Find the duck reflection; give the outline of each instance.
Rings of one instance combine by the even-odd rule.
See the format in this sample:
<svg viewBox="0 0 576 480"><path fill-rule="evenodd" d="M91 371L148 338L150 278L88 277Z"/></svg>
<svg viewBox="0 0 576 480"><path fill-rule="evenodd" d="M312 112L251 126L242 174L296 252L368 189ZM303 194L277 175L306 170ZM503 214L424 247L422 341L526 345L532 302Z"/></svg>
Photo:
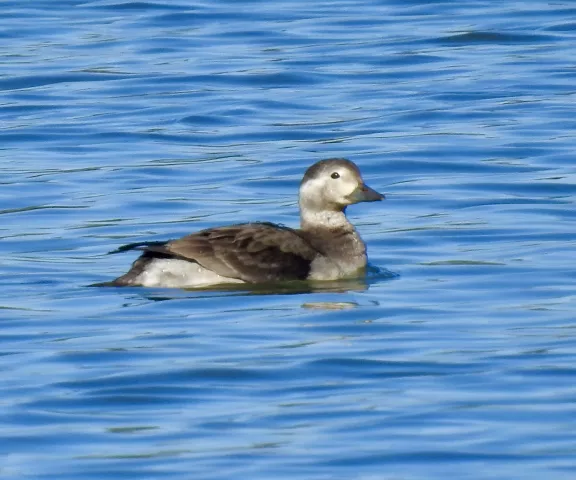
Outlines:
<svg viewBox="0 0 576 480"><path fill-rule="evenodd" d="M153 289L137 289L139 295L153 301L163 301L187 298L215 298L237 296L283 295L320 294L325 293L360 293L368 290L371 285L377 284L397 278L399 275L388 270L369 266L368 273L365 277L359 278L342 279L330 281L294 281L248 284L219 284L200 288L180 289L168 289L160 291ZM358 303L351 301L327 301L323 300L318 302L308 301L303 303L301 307L312 309L335 310L351 309L357 307Z"/></svg>

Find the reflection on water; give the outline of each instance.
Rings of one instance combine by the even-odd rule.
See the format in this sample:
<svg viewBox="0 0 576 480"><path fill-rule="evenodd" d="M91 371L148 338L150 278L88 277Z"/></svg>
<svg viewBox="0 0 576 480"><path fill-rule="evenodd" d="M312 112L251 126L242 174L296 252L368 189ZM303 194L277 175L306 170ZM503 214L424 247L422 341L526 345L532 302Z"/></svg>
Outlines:
<svg viewBox="0 0 576 480"><path fill-rule="evenodd" d="M224 283L180 290L192 293L198 293L201 298L203 293L221 292L227 295L281 295L316 293L332 293L361 292L367 290L370 285L398 278L398 274L386 269L368 265L366 276L357 278L350 278L327 281L287 281L260 283ZM147 298L158 301L170 299L169 293L165 296L150 295L146 292L162 290L167 292L172 289L165 289L138 287L116 287L109 282L101 282L89 285L91 287L113 287L121 290L130 289L135 289ZM211 298L218 295L210 295Z"/></svg>
<svg viewBox="0 0 576 480"><path fill-rule="evenodd" d="M243 295L270 295L281 294L286 295L295 294L318 293L342 293L350 291L365 291L368 287L368 282L366 278L354 278L350 279L343 279L331 281L294 281L246 284L223 284L211 286L205 288L191 289L188 291L218 291L237 292Z"/></svg>
<svg viewBox="0 0 576 480"><path fill-rule="evenodd" d="M371 284L396 278L396 274L383 274L378 277L343 279L331 281L289 281L283 282L231 284L220 284L202 287L186 289L176 289L183 292L187 292L198 298L216 298L220 296L273 295L292 295L312 293L334 293L361 292L367 290ZM138 287L117 287L104 282L90 285L94 287L112 287L120 291L127 290L135 292L151 300L158 301L169 300L175 298L181 298L181 294L171 295L174 289L165 289ZM166 295L158 295L158 291L166 292Z"/></svg>
<svg viewBox="0 0 576 480"><path fill-rule="evenodd" d="M322 310L344 310L351 309L355 308L359 306L359 304L355 302L307 302L302 305L303 308Z"/></svg>

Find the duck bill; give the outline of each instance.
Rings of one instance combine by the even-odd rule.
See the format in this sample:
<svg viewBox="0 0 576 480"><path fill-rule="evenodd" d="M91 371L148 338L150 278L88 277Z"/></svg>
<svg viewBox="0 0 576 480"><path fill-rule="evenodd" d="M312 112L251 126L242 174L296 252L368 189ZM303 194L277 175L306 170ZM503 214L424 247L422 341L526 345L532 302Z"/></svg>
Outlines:
<svg viewBox="0 0 576 480"><path fill-rule="evenodd" d="M354 203L380 201L385 199L385 195L381 194L364 184L360 184L349 196L350 200Z"/></svg>

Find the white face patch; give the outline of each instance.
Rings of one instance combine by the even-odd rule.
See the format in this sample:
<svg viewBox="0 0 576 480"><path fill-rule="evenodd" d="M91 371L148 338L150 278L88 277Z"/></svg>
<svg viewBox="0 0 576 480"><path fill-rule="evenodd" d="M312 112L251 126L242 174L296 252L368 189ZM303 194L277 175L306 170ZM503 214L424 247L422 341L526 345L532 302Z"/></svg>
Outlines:
<svg viewBox="0 0 576 480"><path fill-rule="evenodd" d="M327 196L331 201L343 205L351 204L348 197L359 187L360 183L359 179L349 169L340 168L328 176L328 180L326 182L327 189L329 193ZM335 178L331 177L334 173L338 173L339 177Z"/></svg>
<svg viewBox="0 0 576 480"><path fill-rule="evenodd" d="M300 192L301 205L303 209L326 210L332 209L336 206L343 207L352 203L349 197L358 187L362 181L355 172L341 166L334 167L325 169L316 176L308 179L301 185Z"/></svg>

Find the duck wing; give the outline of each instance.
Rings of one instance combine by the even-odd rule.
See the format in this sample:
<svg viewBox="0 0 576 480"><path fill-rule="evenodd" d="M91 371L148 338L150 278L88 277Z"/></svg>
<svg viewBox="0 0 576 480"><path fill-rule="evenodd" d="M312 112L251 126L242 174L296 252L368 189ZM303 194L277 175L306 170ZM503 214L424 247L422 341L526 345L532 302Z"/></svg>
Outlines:
<svg viewBox="0 0 576 480"><path fill-rule="evenodd" d="M246 282L259 282L298 279L306 279L310 271L312 261L320 254L298 231L282 226L270 223L249 223L208 229L162 244L144 246L145 254L167 256L194 262L225 277L241 279Z"/></svg>

